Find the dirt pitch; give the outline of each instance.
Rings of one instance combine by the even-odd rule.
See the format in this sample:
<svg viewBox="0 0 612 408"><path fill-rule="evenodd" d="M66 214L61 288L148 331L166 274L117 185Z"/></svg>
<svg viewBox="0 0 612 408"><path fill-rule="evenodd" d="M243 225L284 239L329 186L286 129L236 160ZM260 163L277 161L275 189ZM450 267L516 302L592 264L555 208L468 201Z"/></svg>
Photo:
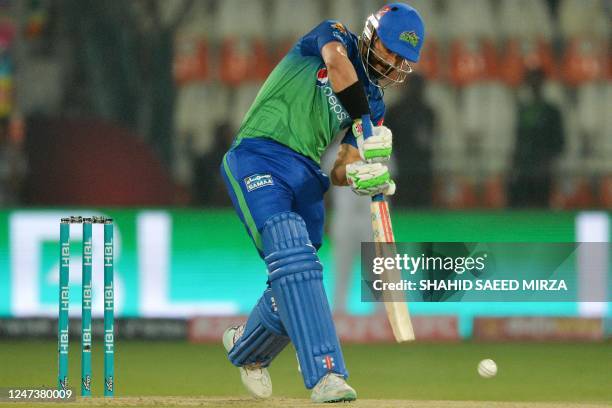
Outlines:
<svg viewBox="0 0 612 408"><path fill-rule="evenodd" d="M274 398L258 401L248 398L180 397L148 397L125 397L109 399L101 398L79 399L64 405L71 407L98 407L102 406L115 407L147 407L151 406L168 407L222 407L259 408L315 407L320 405L314 404L305 399L283 398ZM335 406L351 408L598 408L611 407L612 405L597 403L590 404L586 403L540 402L505 402L483 401L432 401L363 399L351 403L339 404ZM9 404L0 404L0 406L23 407L59 406L54 404L45 404L11 403ZM330 407L335 405L322 405Z"/></svg>

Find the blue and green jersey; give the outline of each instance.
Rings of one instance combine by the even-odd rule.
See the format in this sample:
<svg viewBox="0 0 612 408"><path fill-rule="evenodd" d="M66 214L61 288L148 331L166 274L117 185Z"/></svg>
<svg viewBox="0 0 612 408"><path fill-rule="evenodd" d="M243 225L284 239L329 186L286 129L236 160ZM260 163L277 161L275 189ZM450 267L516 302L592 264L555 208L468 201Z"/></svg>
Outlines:
<svg viewBox="0 0 612 408"><path fill-rule="evenodd" d="M368 97L371 115L374 123L381 123L385 110L381 90L368 80L358 52L358 37L349 31L339 22L332 20L326 20L300 39L274 69L263 85L245 117L239 130L236 143L246 138L264 137L272 139L313 160L318 163L324 151L338 133L351 125L352 120L332 90L321 54L322 47L332 41L341 42L345 47ZM349 130L343 141L355 145L354 137Z"/></svg>

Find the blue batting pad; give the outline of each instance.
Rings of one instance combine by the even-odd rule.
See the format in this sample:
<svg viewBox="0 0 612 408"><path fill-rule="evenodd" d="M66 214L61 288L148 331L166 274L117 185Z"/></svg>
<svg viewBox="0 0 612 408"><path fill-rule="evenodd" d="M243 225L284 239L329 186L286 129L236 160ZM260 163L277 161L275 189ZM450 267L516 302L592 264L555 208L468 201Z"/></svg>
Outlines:
<svg viewBox="0 0 612 408"><path fill-rule="evenodd" d="M322 266L309 238L305 223L297 213L285 212L273 216L267 220L262 231L263 249L269 273L269 280L282 322L296 348L305 386L310 389L327 373L332 372L348 377L322 280Z"/></svg>
<svg viewBox="0 0 612 408"><path fill-rule="evenodd" d="M232 364L238 366L242 366L256 363L266 368L271 362L284 348L288 344L290 340L284 328L282 323L272 296L272 290L268 287L252 311L247 321L243 334L235 344L228 354L228 357Z"/></svg>

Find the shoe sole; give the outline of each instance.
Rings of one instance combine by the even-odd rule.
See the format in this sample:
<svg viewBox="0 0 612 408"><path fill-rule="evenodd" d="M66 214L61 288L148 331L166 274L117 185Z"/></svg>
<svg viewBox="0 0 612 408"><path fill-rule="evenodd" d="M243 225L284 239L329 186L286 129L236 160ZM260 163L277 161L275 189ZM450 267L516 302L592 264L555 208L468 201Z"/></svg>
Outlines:
<svg viewBox="0 0 612 408"><path fill-rule="evenodd" d="M357 399L356 395L352 394L348 394L350 395L345 395L337 398L328 400L326 401L321 401L317 403L332 403L347 402L351 402L356 400ZM314 401L312 401L316 403L318 402Z"/></svg>
<svg viewBox="0 0 612 408"><path fill-rule="evenodd" d="M348 403L352 402L356 400L356 398L341 398L339 399L332 400L323 402L326 403L335 403L344 402Z"/></svg>

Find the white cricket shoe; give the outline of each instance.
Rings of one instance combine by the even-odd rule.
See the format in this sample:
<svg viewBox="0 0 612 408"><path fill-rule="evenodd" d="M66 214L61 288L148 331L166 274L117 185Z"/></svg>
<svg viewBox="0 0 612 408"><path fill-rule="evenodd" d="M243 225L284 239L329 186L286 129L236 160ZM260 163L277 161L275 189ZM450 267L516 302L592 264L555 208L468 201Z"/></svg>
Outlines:
<svg viewBox="0 0 612 408"><path fill-rule="evenodd" d="M312 390L311 400L316 403L328 403L353 401L357 399L356 391L348 385L342 375L335 373L329 373L322 377Z"/></svg>
<svg viewBox="0 0 612 408"><path fill-rule="evenodd" d="M253 364L241 367L238 367L240 372L242 383L250 394L256 398L269 398L272 394L272 385L270 376L268 372L267 368L263 368L256 364ZM244 331L244 325L235 327L231 327L226 330L223 335L223 345L228 353L236 342L242 335Z"/></svg>

